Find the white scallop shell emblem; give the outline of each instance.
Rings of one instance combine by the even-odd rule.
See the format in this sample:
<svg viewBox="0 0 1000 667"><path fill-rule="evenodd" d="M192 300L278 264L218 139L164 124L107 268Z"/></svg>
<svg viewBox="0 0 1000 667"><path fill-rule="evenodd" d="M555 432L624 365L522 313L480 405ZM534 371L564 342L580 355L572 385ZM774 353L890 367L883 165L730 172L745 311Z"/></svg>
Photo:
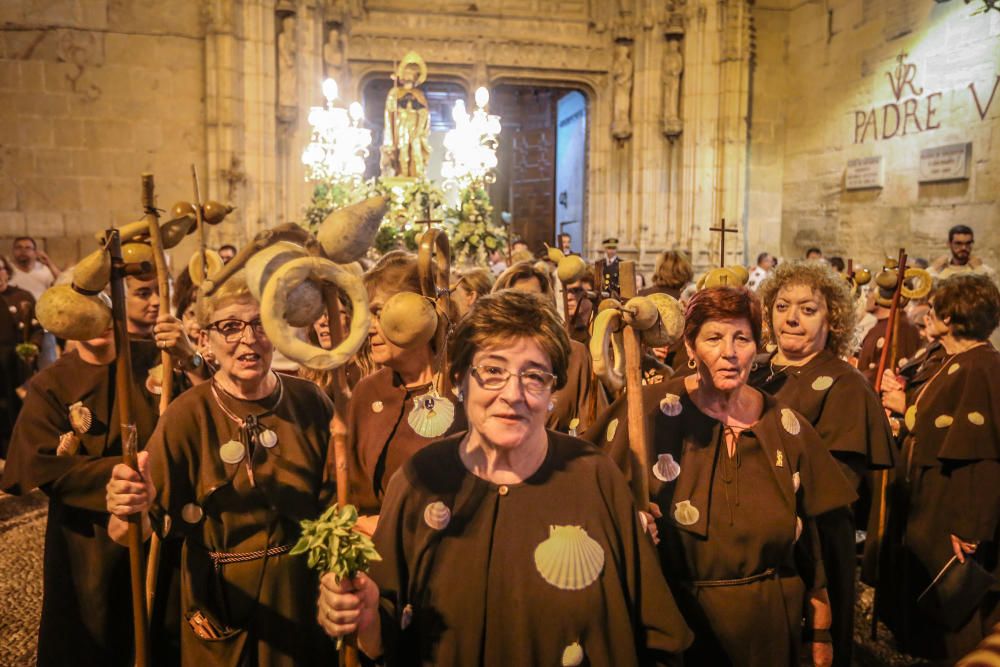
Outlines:
<svg viewBox="0 0 1000 667"><path fill-rule="evenodd" d="M546 582L562 590L581 590L597 580L604 566L605 556L603 548L580 526L558 526L552 525L550 529L549 537L538 545L533 553L536 569Z"/></svg>
<svg viewBox="0 0 1000 667"><path fill-rule="evenodd" d="M424 522L431 528L435 530L442 530L447 527L450 522L451 514L450 510L442 501L435 501L427 505L424 512Z"/></svg>
<svg viewBox="0 0 1000 667"><path fill-rule="evenodd" d="M675 504L674 519L678 524L688 526L697 523L700 517L700 512L688 499Z"/></svg>
<svg viewBox="0 0 1000 667"><path fill-rule="evenodd" d="M577 642L575 642L565 647L562 655L561 662L562 667L576 667L582 664L584 657L584 652L582 646Z"/></svg>
<svg viewBox="0 0 1000 667"><path fill-rule="evenodd" d="M384 405L382 401L376 400L371 404L371 408L374 413L380 413L384 410Z"/></svg>
<svg viewBox="0 0 1000 667"><path fill-rule="evenodd" d="M270 429L265 429L258 435L258 442L264 447L270 449L277 445L278 439L276 432Z"/></svg>
<svg viewBox="0 0 1000 667"><path fill-rule="evenodd" d="M182 507L181 514L184 521L190 524L196 524L203 518L203 511L201 507L194 503L187 503Z"/></svg>
<svg viewBox="0 0 1000 667"><path fill-rule="evenodd" d="M953 374L959 370L960 368L960 364L956 362L951 365L947 371L949 375Z"/></svg>
<svg viewBox="0 0 1000 667"><path fill-rule="evenodd" d="M985 417L980 413L975 411L971 412L967 415L968 421L977 426L982 426L985 422Z"/></svg>
<svg viewBox="0 0 1000 667"><path fill-rule="evenodd" d="M792 474L793 489L796 493L799 490L801 482L800 477L800 472L796 472Z"/></svg>
<svg viewBox="0 0 1000 667"><path fill-rule="evenodd" d="M408 417L408 422L413 431L426 438L435 438L441 436L447 431L454 421L455 407L451 401L439 395L434 389L420 396L414 398L414 407Z"/></svg>
<svg viewBox="0 0 1000 667"><path fill-rule="evenodd" d="M608 442L611 442L614 438L619 422L620 421L616 418L610 421L607 427L606 432L606 438Z"/></svg>
<svg viewBox="0 0 1000 667"><path fill-rule="evenodd" d="M876 345L877 349L882 349L884 346L885 342L885 338L883 337L879 337L876 342Z"/></svg>
<svg viewBox="0 0 1000 667"><path fill-rule="evenodd" d="M243 460L245 453L245 446L240 442L235 440L231 440L220 446L220 456L223 461L228 464L236 464Z"/></svg>
<svg viewBox="0 0 1000 667"><path fill-rule="evenodd" d="M781 415L780 420L783 427L790 435L799 435L801 428L800 423L797 417L790 409L785 408L781 410Z"/></svg>
<svg viewBox="0 0 1000 667"><path fill-rule="evenodd" d="M954 421L951 416L942 414L935 419L934 424L937 428L946 428L950 426Z"/></svg>
<svg viewBox="0 0 1000 667"><path fill-rule="evenodd" d="M669 452L665 454L660 454L657 461L652 467L653 476L662 482L673 482L679 475L682 469Z"/></svg>
<svg viewBox="0 0 1000 667"><path fill-rule="evenodd" d="M774 352L777 348L777 344L773 343L769 343L765 345L765 350L769 353Z"/></svg>
<svg viewBox="0 0 1000 667"><path fill-rule="evenodd" d="M811 385L812 389L818 391L824 391L828 389L832 386L833 382L833 377L824 375L816 378Z"/></svg>
<svg viewBox="0 0 1000 667"><path fill-rule="evenodd" d="M904 415L904 422L908 430L912 431L914 429L917 412L917 408L915 404L908 407Z"/></svg>
<svg viewBox="0 0 1000 667"><path fill-rule="evenodd" d="M70 424L76 433L80 434L84 434L88 432L92 426L93 422L93 418L91 410L81 402L78 401L69 406L68 411Z"/></svg>
<svg viewBox="0 0 1000 667"><path fill-rule="evenodd" d="M683 407L679 396L674 394L669 393L664 396L659 405L661 412L667 416L673 417L679 415L682 411Z"/></svg>

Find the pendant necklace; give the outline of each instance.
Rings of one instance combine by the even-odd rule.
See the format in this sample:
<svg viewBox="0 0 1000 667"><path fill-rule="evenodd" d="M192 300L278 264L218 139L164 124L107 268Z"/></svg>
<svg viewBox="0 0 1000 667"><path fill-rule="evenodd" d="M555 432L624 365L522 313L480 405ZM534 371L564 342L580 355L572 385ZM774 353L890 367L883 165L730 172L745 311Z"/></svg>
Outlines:
<svg viewBox="0 0 1000 667"><path fill-rule="evenodd" d="M238 416L224 404L220 392L237 401L241 400L231 395L213 379L211 386L212 395L218 406L238 427L237 439L232 439L220 446L219 454L224 463L234 465L244 461L251 487L256 487L252 463L256 443L268 450L278 445L278 438L275 432L261 423L261 419L273 414L283 399L284 387L280 375L275 373L278 385L278 394L273 406L261 414L251 414L244 418Z"/></svg>

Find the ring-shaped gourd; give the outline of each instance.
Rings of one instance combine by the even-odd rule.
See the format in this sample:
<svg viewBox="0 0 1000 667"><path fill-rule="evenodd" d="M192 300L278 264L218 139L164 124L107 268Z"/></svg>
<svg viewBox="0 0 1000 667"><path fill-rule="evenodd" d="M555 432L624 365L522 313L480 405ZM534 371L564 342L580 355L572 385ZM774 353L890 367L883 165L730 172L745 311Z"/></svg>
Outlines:
<svg viewBox="0 0 1000 667"><path fill-rule="evenodd" d="M622 322L621 311L616 309L607 309L599 313L594 321L593 332L589 345L595 375L601 380L610 391L617 392L624 387L625 360L623 336L621 332Z"/></svg>
<svg viewBox="0 0 1000 667"><path fill-rule="evenodd" d="M342 366L351 359L367 338L370 324L370 316L367 293L360 279L327 259L314 256L305 256L290 261L278 268L267 282L263 291L261 302L261 319L265 332L277 349L288 358L304 366L317 370L329 370ZM349 330L345 338L334 349L326 350L299 339L285 318L285 296L306 280L323 281L336 285L348 299L352 306L352 313Z"/></svg>

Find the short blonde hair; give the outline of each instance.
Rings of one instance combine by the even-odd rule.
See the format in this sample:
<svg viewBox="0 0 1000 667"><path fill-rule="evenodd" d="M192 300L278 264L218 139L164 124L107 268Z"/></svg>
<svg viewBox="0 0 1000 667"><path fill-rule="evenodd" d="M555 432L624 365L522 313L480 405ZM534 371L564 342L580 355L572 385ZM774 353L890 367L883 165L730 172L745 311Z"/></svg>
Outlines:
<svg viewBox="0 0 1000 667"><path fill-rule="evenodd" d="M851 290L847 280L826 263L806 260L781 263L767 279L763 281L758 290L758 295L763 303L763 316L771 341L777 343L773 334L773 307L780 289L794 285L804 285L820 293L825 298L828 314L829 332L826 348L838 356L845 356L854 333L856 317Z"/></svg>
<svg viewBox="0 0 1000 667"><path fill-rule="evenodd" d="M224 306L236 302L247 302L258 303L250 291L247 281L246 269L241 269L228 278L225 282L221 284L211 296L206 296L203 289L199 289L195 309L196 318L200 327L204 329L213 323L215 312Z"/></svg>

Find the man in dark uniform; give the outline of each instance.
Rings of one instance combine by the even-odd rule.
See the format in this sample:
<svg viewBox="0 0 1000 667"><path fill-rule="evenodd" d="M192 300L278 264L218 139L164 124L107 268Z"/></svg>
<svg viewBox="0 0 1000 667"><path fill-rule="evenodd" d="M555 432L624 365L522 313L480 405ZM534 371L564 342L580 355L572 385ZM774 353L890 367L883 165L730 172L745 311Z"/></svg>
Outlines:
<svg viewBox="0 0 1000 667"><path fill-rule="evenodd" d="M597 265L603 278L602 283L601 290L610 293L613 297L618 297L620 293L619 274L619 258L617 253L618 239L614 237L604 239L602 246L605 252L606 257L597 261Z"/></svg>

